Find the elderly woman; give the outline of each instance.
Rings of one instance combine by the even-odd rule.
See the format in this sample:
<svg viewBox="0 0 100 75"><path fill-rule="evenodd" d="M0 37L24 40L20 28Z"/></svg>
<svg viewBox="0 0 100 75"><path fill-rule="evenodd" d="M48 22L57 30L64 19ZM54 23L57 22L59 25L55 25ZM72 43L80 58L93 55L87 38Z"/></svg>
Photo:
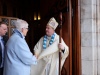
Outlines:
<svg viewBox="0 0 100 75"><path fill-rule="evenodd" d="M32 63L33 65L35 61L36 63L36 57L31 53L29 48L25 40L25 36L27 35L28 29L28 23L26 21L19 19L18 19L14 21L15 27L16 27L15 30L14 30L12 35L9 39L6 45L5 57L4 66L4 74L2 75L30 75L30 67Z"/></svg>
<svg viewBox="0 0 100 75"><path fill-rule="evenodd" d="M58 25L58 24L54 17L52 17L47 24L46 29L46 35L45 35L42 37L41 38L37 43L34 48L34 50L33 48L35 54L38 59L37 63L36 65L32 65L31 71L31 75L58 75L59 61L59 50L60 48L62 53L61 66L63 66L64 62L67 57L69 53L68 46L64 43L63 38L61 43L59 43L59 36L59 34L58 36L55 32L55 30Z"/></svg>

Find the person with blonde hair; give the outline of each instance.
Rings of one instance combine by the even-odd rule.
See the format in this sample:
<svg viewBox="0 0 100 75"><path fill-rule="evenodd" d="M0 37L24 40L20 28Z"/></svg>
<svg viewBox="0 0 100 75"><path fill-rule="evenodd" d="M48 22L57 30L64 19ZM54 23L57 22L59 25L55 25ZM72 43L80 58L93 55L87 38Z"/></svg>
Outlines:
<svg viewBox="0 0 100 75"><path fill-rule="evenodd" d="M63 38L61 43L59 43L59 36L55 31L56 27L57 29L58 23L53 16L49 21L46 26L46 35L45 35L42 37L40 39L35 46L33 50L35 55L37 58L38 59L36 64L31 66L31 75L58 75L59 71L58 72L59 66L59 50L61 50L61 59L62 57L61 62L61 67L62 67L64 63L66 58L68 57L69 51L68 47L63 40Z"/></svg>
<svg viewBox="0 0 100 75"><path fill-rule="evenodd" d="M7 42L6 46L5 57L4 66L4 70L3 74L4 73L3 75L30 75L30 67L32 63L33 65L35 61L36 62L37 59L36 58L31 52L25 40L25 36L27 35L28 29L28 23L25 21L21 19L18 19L14 21L15 28L12 35Z"/></svg>

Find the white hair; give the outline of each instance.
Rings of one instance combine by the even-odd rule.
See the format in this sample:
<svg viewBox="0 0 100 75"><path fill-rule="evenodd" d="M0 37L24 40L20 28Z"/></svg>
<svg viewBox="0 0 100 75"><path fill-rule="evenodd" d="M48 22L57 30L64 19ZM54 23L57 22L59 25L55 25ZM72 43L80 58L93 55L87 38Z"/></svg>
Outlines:
<svg viewBox="0 0 100 75"><path fill-rule="evenodd" d="M15 26L15 28L19 30L20 32L22 28L28 28L28 24L25 20L19 19L15 20L13 22Z"/></svg>

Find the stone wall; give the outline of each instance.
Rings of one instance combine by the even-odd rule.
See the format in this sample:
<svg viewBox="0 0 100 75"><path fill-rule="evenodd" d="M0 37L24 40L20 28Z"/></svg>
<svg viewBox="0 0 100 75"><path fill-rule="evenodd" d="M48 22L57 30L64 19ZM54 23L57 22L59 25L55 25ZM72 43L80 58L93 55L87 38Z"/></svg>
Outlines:
<svg viewBox="0 0 100 75"><path fill-rule="evenodd" d="M81 0L81 49L82 59L81 57L82 63L82 75L100 75L99 70L100 72L99 64L100 56L98 56L100 52L99 51L98 45L100 44L99 42L98 42L100 38L99 37L98 29L100 26L98 23L98 19L97 17L99 14L98 15L99 11L98 12L99 3L98 5L96 4L100 2L96 2L100 0Z"/></svg>

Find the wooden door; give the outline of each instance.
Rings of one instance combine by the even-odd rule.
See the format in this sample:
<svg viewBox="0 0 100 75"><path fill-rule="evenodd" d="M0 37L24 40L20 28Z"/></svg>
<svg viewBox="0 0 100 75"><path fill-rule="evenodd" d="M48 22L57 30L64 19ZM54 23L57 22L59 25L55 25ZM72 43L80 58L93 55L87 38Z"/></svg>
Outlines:
<svg viewBox="0 0 100 75"><path fill-rule="evenodd" d="M72 8L73 12L72 21L72 63L73 61L72 66L72 71L73 75L82 75L81 72L81 32L80 19L80 0L72 0Z"/></svg>
<svg viewBox="0 0 100 75"><path fill-rule="evenodd" d="M81 33L80 28L80 0L36 0L36 3L32 4L36 7L32 9L34 9L34 13L32 14L36 13L36 17L37 19L35 20L33 19L34 17L34 15L31 16L32 18L32 20L29 25L30 29L27 36L25 36L29 39L27 39L28 41L28 45L29 43L30 48L32 51L33 53L33 48L36 43L37 43L41 36L42 37L45 33L45 28L48 21L51 17L55 17L55 18L60 24L59 18L59 14L61 11L63 15L62 19L63 17L62 33L62 37L67 45L69 46L69 55L65 62L63 67L62 70L62 75L81 75L81 48L80 31ZM59 35L59 27L58 29L57 27L56 31ZM40 21L39 19L38 21L38 15L42 16L41 17ZM39 13L41 14L38 14Z"/></svg>
<svg viewBox="0 0 100 75"><path fill-rule="evenodd" d="M32 40L28 43L30 43L30 47L32 50L35 44L40 38L41 37L45 34L45 28L48 21L51 17L55 17L55 18L60 24L59 18L59 14L61 11L63 15L62 19L63 17L62 32L62 37L67 45L69 46L69 55L65 62L63 67L62 70L62 74L60 75L81 75L81 51L80 46L81 48L80 43L80 7L79 2L81 0L53 0L45 1L47 0L42 1L40 0L40 7L36 6L40 9L36 9L37 15L39 11L41 18L40 20L35 20L31 22L30 27L31 29L29 31L29 40ZM59 35L59 27L58 29L57 27L56 31Z"/></svg>

